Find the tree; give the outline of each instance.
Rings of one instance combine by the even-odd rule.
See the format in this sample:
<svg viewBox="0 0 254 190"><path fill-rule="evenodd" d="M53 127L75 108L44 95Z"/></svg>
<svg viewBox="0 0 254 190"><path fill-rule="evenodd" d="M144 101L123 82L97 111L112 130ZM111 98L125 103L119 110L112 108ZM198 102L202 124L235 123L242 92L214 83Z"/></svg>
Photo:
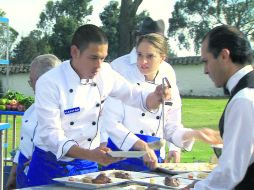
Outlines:
<svg viewBox="0 0 254 190"><path fill-rule="evenodd" d="M119 40L120 48L119 46L118 56L120 56L129 52L132 47L135 40L135 31L133 30L135 27L135 23L134 23L137 10L139 6L142 2L144 0L121 0L121 4L119 20Z"/></svg>
<svg viewBox="0 0 254 190"><path fill-rule="evenodd" d="M89 5L92 0L63 0L61 1L55 1L57 2L49 1L46 5L46 9L40 15L40 20L37 26L44 34L48 40L48 43L51 48L52 52L57 56L62 59L69 59L70 57L69 52L69 48L71 43L71 39L74 32L79 26L87 22L89 20L85 18L92 13L93 7Z"/></svg>
<svg viewBox="0 0 254 190"><path fill-rule="evenodd" d="M108 54L109 52L107 59L110 61L116 58L118 54L119 42L119 17L120 13L119 4L117 1L110 1L109 6L108 4L105 8L104 6L104 11L99 15L102 22L103 26L101 27L103 31L107 34L109 42L109 49Z"/></svg>
<svg viewBox="0 0 254 190"><path fill-rule="evenodd" d="M179 44L179 48L184 48L188 50L190 49L190 43L194 44L195 52L198 53L200 49L201 40L206 33L215 26L223 24L234 25L242 31L248 36L254 40L254 0L180 0L175 3L174 10L172 13L172 18L169 19L169 25L168 36L175 39Z"/></svg>
<svg viewBox="0 0 254 190"><path fill-rule="evenodd" d="M104 6L104 11L100 14L100 18L102 22L103 26L101 27L105 33L106 33L109 38L109 54L107 58L110 61L118 57L119 49L121 47L125 45L126 45L126 40L120 42L119 38L120 36L120 10L119 3L116 1L110 1L110 2L105 8ZM141 13L134 16L133 25L130 29L130 31L132 31L131 43L130 41L128 48L128 53L134 45L135 41L135 32L139 29L141 24L145 17L149 16L149 13L146 11L142 11Z"/></svg>

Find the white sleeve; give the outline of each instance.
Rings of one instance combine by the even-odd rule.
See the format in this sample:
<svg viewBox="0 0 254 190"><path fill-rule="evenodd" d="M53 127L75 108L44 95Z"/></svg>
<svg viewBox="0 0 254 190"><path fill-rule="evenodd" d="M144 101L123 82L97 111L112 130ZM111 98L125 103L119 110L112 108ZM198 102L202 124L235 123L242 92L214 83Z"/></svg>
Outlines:
<svg viewBox="0 0 254 190"><path fill-rule="evenodd" d="M228 105L225 113L224 128L224 133L223 138L224 144L221 155L219 159L218 165L211 173L206 179L201 181L196 184L194 190L212 190L216 189L221 190L228 190L234 189L237 184L242 181L249 165L253 163L254 157L253 159L254 135L253 129L254 117L253 118L254 111L253 107L253 102L245 99L232 99Z"/></svg>
<svg viewBox="0 0 254 190"><path fill-rule="evenodd" d="M101 128L105 128L109 136L119 149L126 150L128 150L132 148L132 147L136 142L139 138L128 130L122 123L123 123L124 115L124 107L121 101L114 98L110 98L108 97L105 102L104 105L101 115L99 124Z"/></svg>
<svg viewBox="0 0 254 190"><path fill-rule="evenodd" d="M20 151L21 150L17 150L15 155L13 159L13 162L17 164L18 164L19 157Z"/></svg>

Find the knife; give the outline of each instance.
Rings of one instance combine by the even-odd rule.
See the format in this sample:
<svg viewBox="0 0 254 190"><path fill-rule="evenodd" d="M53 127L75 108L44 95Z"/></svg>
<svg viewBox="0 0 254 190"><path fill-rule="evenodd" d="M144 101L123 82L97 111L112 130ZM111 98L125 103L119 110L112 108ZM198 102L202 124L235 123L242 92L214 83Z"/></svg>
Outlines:
<svg viewBox="0 0 254 190"><path fill-rule="evenodd" d="M177 175L180 173L178 172L164 168L160 167L157 167L154 171L154 172L158 172L171 175L174 176L172 175Z"/></svg>

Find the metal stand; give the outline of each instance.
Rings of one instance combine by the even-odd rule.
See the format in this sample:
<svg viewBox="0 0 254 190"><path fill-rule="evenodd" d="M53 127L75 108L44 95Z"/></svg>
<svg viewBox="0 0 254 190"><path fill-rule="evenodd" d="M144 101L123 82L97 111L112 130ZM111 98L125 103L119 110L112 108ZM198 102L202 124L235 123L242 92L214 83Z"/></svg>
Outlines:
<svg viewBox="0 0 254 190"><path fill-rule="evenodd" d="M10 124L6 123L0 123L0 188L1 190L4 189L3 184L4 169L3 164L3 131L9 128L10 128Z"/></svg>

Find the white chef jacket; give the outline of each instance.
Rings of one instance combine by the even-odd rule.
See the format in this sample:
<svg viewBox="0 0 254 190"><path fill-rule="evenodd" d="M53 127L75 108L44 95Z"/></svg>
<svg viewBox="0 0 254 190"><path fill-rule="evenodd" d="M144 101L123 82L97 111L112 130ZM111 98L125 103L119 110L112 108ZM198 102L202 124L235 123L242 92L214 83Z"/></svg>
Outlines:
<svg viewBox="0 0 254 190"><path fill-rule="evenodd" d="M231 100L227 106L225 113L224 122L224 129L223 140L224 144L221 155L219 159L218 165L211 173L206 179L201 181L196 184L194 190L229 190L234 189L235 186L242 181L247 171L247 169L254 161L254 130L253 126L254 122L254 89L250 88L244 88L237 93ZM227 89L231 92L232 90L243 76L253 70L252 66L248 65L250 66L246 66L237 72L228 80L227 85Z"/></svg>
<svg viewBox="0 0 254 190"><path fill-rule="evenodd" d="M70 61L65 61L60 66L49 71L39 78L36 84L35 106L38 118L38 126L36 132L34 141L36 146L45 151L50 151L56 155L57 159L65 160L66 161L73 159L65 156L65 155L71 147L76 144L86 149L93 149L99 146L100 141L98 135L100 131L98 124L98 117L105 99L109 96L118 97L132 105L145 110L145 103L148 93L134 86L117 73L111 69L110 65L106 63L102 63L100 72L91 80L88 80L85 84L80 78L70 65Z"/></svg>
<svg viewBox="0 0 254 190"><path fill-rule="evenodd" d="M181 101L178 88L177 89L175 73L172 67L168 63L164 62L160 65L159 71L155 79L155 84L145 82L145 77L139 70L136 63L137 59L136 49L134 48L130 53L114 60L111 64L112 68L118 72L128 80L136 85L148 90L153 91L156 87L158 85L162 83L162 78L167 77L172 87L172 100L173 106L165 105L165 127L163 127L162 116L162 108L154 112L143 111L139 109L127 105L123 102L114 98L108 98L105 103L99 123L101 127L105 127L107 132L114 143L122 150L129 150L136 142L139 138L133 134L140 134L164 138L182 148L190 149L194 141L192 141L184 146L182 140L183 131L190 130L182 127L181 122ZM165 146L161 150L161 157L165 159Z"/></svg>
<svg viewBox="0 0 254 190"><path fill-rule="evenodd" d="M14 161L12 162L18 163L18 160L20 152L28 159L32 156L33 146L34 146L33 141L35 129L38 124L37 121L34 104L32 104L24 113L24 114L22 118L22 122L20 134L20 143L19 148L14 158Z"/></svg>

